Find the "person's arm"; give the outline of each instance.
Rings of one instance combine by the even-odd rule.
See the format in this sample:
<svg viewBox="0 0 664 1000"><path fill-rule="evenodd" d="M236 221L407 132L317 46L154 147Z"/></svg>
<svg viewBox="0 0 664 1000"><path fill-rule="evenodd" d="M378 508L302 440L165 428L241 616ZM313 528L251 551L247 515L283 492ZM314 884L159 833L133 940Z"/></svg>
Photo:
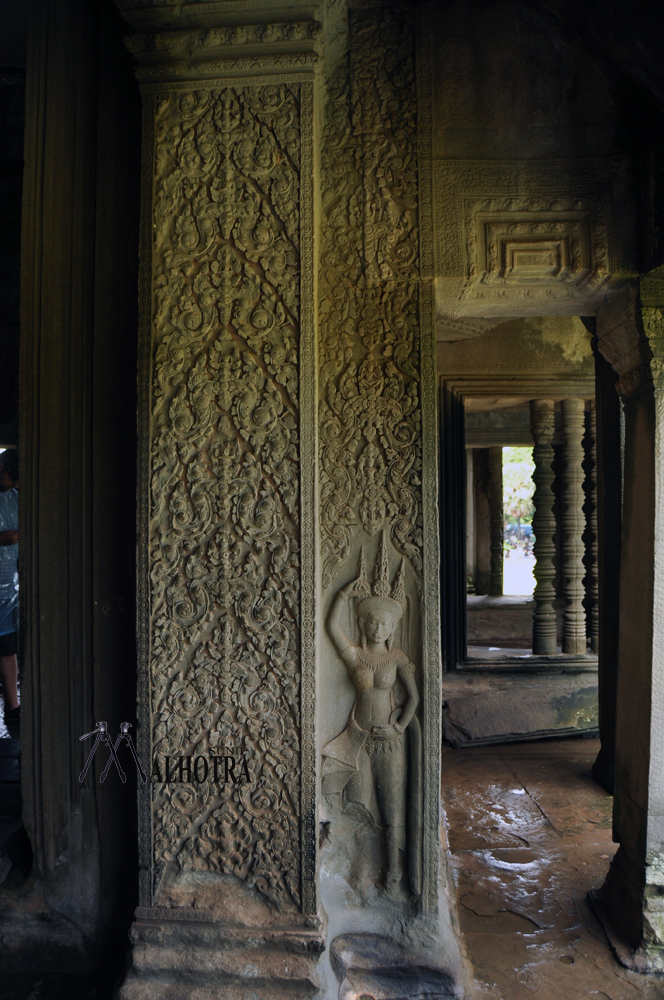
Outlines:
<svg viewBox="0 0 664 1000"><path fill-rule="evenodd" d="M356 582L352 581L339 591L333 602L328 616L327 625L328 631L340 656L352 645L341 627L341 617L355 583Z"/></svg>
<svg viewBox="0 0 664 1000"><path fill-rule="evenodd" d="M0 544L1 546L18 544L18 530L8 530L0 532Z"/></svg>
<svg viewBox="0 0 664 1000"><path fill-rule="evenodd" d="M419 701L419 694L415 680L414 673L414 665L409 662L398 667L397 671L398 675L405 687L408 696L400 717L395 727L403 733L411 721L417 708Z"/></svg>

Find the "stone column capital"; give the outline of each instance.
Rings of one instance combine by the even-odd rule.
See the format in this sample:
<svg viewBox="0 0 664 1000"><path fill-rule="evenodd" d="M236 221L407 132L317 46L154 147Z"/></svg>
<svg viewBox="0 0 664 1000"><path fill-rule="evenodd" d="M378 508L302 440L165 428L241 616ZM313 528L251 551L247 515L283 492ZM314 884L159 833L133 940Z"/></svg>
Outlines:
<svg viewBox="0 0 664 1000"><path fill-rule="evenodd" d="M663 308L647 306L641 308L641 317L644 331L649 343L652 354L650 362L650 368L653 384L656 391L664 389L664 313Z"/></svg>
<svg viewBox="0 0 664 1000"><path fill-rule="evenodd" d="M651 387L652 379L649 364L652 352L642 324L638 282L630 281L618 291L606 297L597 314L597 338L599 351L607 359L619 376L616 388L623 401L627 401Z"/></svg>
<svg viewBox="0 0 664 1000"><path fill-rule="evenodd" d="M531 433L536 444L543 443L547 443L553 438L554 432L554 418L555 404L553 399L537 399L530 401Z"/></svg>
<svg viewBox="0 0 664 1000"><path fill-rule="evenodd" d="M625 403L645 392L664 388L664 314L661 307L651 305L643 306L639 294L638 282L632 280L618 292L609 296L597 314L597 327L598 349L611 364L620 377L615 387Z"/></svg>

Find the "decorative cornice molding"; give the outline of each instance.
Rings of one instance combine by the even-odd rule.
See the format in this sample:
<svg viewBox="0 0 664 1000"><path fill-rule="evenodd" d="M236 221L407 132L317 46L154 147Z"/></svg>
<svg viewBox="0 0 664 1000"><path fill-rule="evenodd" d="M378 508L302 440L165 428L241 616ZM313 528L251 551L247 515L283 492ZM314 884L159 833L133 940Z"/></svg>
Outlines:
<svg viewBox="0 0 664 1000"><path fill-rule="evenodd" d="M247 75L256 75L281 73L290 75L305 70L313 70L318 62L318 55L314 52L302 53L273 53L266 55L251 55L221 59L195 60L179 64L169 63L137 67L136 74L139 82L148 84L188 81L204 81L210 85L217 77L235 77L240 76L244 79Z"/></svg>
<svg viewBox="0 0 664 1000"><path fill-rule="evenodd" d="M126 41L126 47L137 57L162 57L192 58L195 54L212 50L216 53L228 49L236 51L238 47L277 45L281 43L295 43L305 41L313 41L319 37L323 26L317 21L305 21L262 24L236 25L190 31L178 31L130 35Z"/></svg>
<svg viewBox="0 0 664 1000"><path fill-rule="evenodd" d="M313 68L317 65L322 29L316 5L296 3L285 11L282 5L267 3L189 3L175 6L168 3L139 4L118 0L117 4L134 31L124 42L138 63L137 76L140 82L201 80L245 74L284 73Z"/></svg>

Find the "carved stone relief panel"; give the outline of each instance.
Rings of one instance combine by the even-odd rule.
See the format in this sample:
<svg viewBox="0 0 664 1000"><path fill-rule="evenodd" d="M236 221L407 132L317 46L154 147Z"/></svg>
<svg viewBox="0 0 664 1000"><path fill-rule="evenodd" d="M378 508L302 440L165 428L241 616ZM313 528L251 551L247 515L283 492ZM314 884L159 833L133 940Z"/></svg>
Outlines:
<svg viewBox="0 0 664 1000"><path fill-rule="evenodd" d="M435 161L434 170L436 221L436 262L440 313L451 315L515 315L532 312L595 310L607 284L632 274L635 263L634 235L624 206L629 205L629 162L615 157L604 161Z"/></svg>
<svg viewBox="0 0 664 1000"><path fill-rule="evenodd" d="M396 7L349 11L349 48L329 86L322 154L322 222L319 325L320 337L320 536L323 594L329 632L322 645L322 699L333 699L322 722L324 810L331 807L331 836L340 846L327 855L360 898L372 899L370 883L396 893L421 894L424 910L437 908L437 791L438 705L437 559L426 559L425 536L437 553L435 417L436 413L431 282L421 282L420 179L418 164L418 99L415 70L415 28L410 10ZM387 816L392 806L378 794L373 814L369 806L371 781L384 782L372 771L374 750L391 751L396 795L416 792L411 813L419 827L408 835L397 852ZM374 669L383 654L395 671L394 705L383 712L385 733L363 736L362 707L370 696L359 693L357 671ZM386 653L374 645L362 618L378 608L393 626ZM364 862L381 857L362 884L361 859L354 859L352 843L365 843ZM343 762L358 725L362 745L349 764ZM339 627L357 647L356 662L345 655ZM378 742L400 719L404 717L404 734ZM344 838L335 833L335 818L345 802ZM371 823L383 823L384 843L372 840ZM339 602L350 586L347 622ZM402 689L401 656L411 689ZM366 594L385 592L374 608ZM407 614L390 597L394 585ZM363 828L358 803L365 803L367 824ZM362 766L368 783L360 795ZM379 565L391 587L380 584Z"/></svg>
<svg viewBox="0 0 664 1000"><path fill-rule="evenodd" d="M313 734L311 486L301 473L306 449L299 434L302 401L313 400L313 360L304 357L311 348L311 83L258 83L252 85L170 90L147 98L148 113L154 108L154 140L148 136L146 158L153 175L152 319L149 436L149 579L145 596L149 647L149 703L144 708L151 725L152 757L232 755L246 760L248 781L220 783L212 779L153 784L151 831L143 836L143 865L153 869L157 903L163 873L194 871L234 877L255 887L281 909L313 907Z"/></svg>
<svg viewBox="0 0 664 1000"><path fill-rule="evenodd" d="M327 129L323 149L323 234L320 281L321 391L321 519L324 587L350 556L353 531L360 526L371 539L385 523L395 548L421 567L421 525L418 490L420 465L419 416L419 370L417 258L418 254L413 29L388 10L351 13L351 73L343 64L329 96Z"/></svg>

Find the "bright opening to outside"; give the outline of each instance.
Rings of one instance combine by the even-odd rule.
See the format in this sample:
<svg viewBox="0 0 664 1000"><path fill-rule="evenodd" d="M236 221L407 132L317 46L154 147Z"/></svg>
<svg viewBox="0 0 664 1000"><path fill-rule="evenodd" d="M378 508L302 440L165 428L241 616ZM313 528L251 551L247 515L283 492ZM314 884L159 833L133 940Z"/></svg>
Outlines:
<svg viewBox="0 0 664 1000"><path fill-rule="evenodd" d="M524 447L503 447L503 506L504 522L503 545L504 552L503 573L503 594L531 596L535 588L533 544L535 539L531 528L534 511L533 498L535 487L532 476L534 470L533 449Z"/></svg>

